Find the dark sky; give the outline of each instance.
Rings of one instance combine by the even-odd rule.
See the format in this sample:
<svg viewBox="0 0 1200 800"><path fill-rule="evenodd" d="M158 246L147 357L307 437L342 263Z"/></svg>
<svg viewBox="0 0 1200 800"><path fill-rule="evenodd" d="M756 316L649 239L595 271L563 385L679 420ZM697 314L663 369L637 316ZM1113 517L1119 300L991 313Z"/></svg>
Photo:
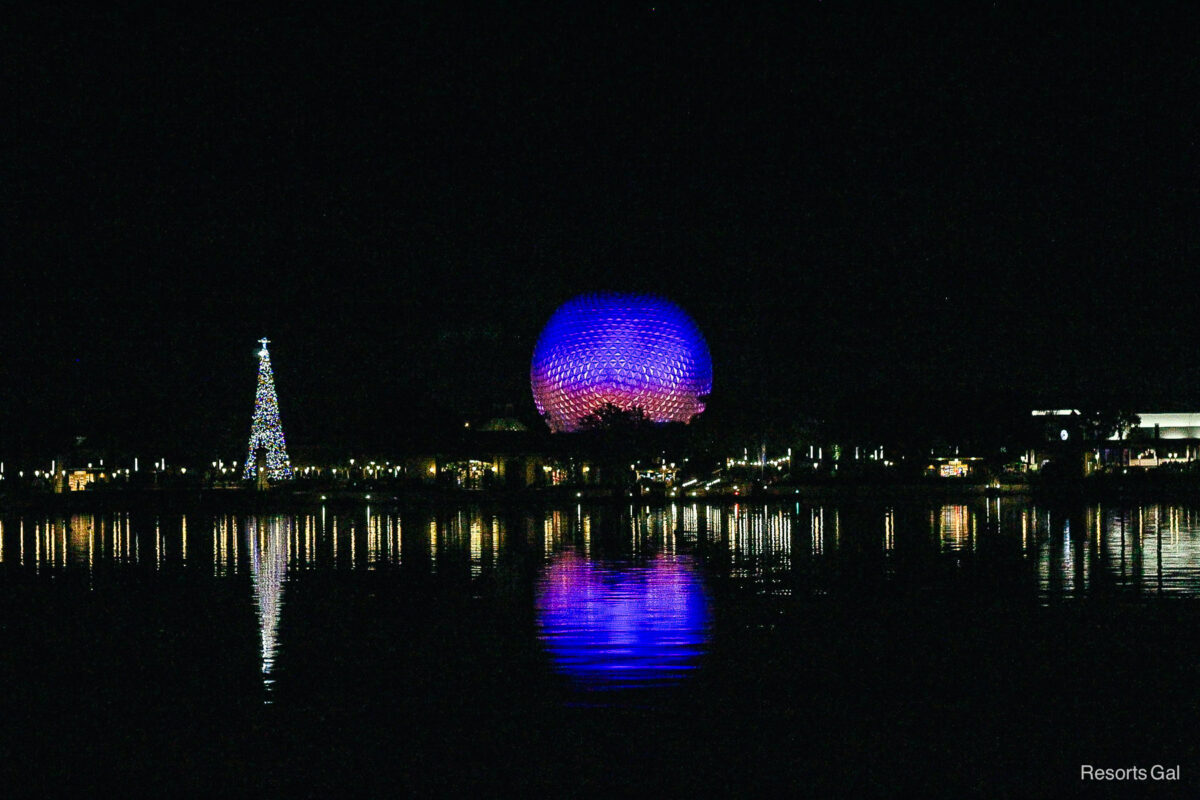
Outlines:
<svg viewBox="0 0 1200 800"><path fill-rule="evenodd" d="M773 420L889 406L1081 405L1101 396L1146 410L1200 407L1194 267L1199 254L1197 16L1127 7L1071 17L1031 4L880 14L876 6L802 2L790 8L749 11L667 3L639 8L416 3L341 16L224 14L189 18L152 8L81 15L38 4L6 21L0 44L8 99L3 128L0 449L37 450L79 433L173 453L237 451L249 429L258 336L271 336L285 427L294 446L358 448L402 442L408 430L510 404L529 415L528 360L539 329L559 303L579 292L606 289L661 292L688 308L705 332L714 356L713 414Z"/></svg>

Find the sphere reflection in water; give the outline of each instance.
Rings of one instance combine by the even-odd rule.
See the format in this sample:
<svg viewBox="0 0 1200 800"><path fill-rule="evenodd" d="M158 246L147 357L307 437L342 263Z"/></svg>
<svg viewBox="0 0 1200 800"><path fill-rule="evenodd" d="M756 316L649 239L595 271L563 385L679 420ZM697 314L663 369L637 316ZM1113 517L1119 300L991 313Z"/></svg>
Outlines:
<svg viewBox="0 0 1200 800"><path fill-rule="evenodd" d="M660 556L643 565L594 563L572 552L557 555L545 570L538 585L537 612L541 638L559 670L587 689L611 689L658 686L676 683L697 666L709 636L709 606L699 578L688 559Z"/></svg>

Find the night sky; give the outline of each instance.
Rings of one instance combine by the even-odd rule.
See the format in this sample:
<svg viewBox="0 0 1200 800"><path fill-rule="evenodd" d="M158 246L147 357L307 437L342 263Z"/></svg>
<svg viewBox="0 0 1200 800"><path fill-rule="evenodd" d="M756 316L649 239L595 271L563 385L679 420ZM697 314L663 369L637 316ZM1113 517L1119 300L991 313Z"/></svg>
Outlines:
<svg viewBox="0 0 1200 800"><path fill-rule="evenodd" d="M527 367L538 332L558 304L578 293L602 289L660 292L687 308L705 332L715 360L711 416L734 430L783 425L803 415L876 414L898 405L932 415L1117 401L1143 411L1200 409L1194 269L1199 253L1197 17L1128 8L1065 18L1034 4L881 14L876 6L802 2L789 9L719 11L672 3L640 7L414 4L335 16L171 15L159 9L77 15L40 6L9 14L0 38L7 94L0 181L3 205L0 300L0 451L41 453L77 436L177 455L241 454L253 404L256 338L270 336L285 429L295 449L400 447L412 432L504 411L533 417Z"/></svg>

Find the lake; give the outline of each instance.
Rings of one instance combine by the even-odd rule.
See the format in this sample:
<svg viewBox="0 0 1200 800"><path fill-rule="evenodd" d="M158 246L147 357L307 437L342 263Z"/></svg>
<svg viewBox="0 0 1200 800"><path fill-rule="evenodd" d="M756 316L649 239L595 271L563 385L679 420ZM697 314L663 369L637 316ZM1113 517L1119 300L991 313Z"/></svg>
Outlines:
<svg viewBox="0 0 1200 800"><path fill-rule="evenodd" d="M396 793L641 790L712 792L1020 794L1077 790L1080 765L1183 764L1182 785L1199 768L1191 725L1200 698L1195 637L1200 621L1200 509L1185 505L1039 505L1015 498L980 498L961 503L620 506L579 506L557 509L340 507L271 515L107 513L0 517L0 578L5 784L37 792L142 785L165 793L227 791L322 796L356 787Z"/></svg>

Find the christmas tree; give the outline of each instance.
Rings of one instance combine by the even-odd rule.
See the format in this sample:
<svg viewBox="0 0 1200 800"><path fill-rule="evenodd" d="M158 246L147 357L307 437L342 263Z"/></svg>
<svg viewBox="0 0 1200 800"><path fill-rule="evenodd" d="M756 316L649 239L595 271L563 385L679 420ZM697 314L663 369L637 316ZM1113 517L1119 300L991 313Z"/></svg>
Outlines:
<svg viewBox="0 0 1200 800"><path fill-rule="evenodd" d="M267 474L270 480L289 480L292 475L285 439L279 417L279 410L269 353L267 349L268 338L258 340L263 344L259 354L258 382L252 426L243 478L250 479L256 476L256 452L260 447L265 449Z"/></svg>

